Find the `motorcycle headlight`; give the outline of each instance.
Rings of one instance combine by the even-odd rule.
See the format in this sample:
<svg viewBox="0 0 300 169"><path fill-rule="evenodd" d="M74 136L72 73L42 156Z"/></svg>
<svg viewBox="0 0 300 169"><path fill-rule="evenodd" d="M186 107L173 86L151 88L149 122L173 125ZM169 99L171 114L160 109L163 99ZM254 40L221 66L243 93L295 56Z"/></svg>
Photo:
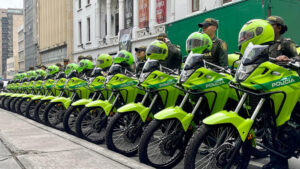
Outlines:
<svg viewBox="0 0 300 169"><path fill-rule="evenodd" d="M192 70L184 70L180 75L179 83L180 81L180 83L184 83L191 75L192 73L193 75L194 69L190 69Z"/></svg>
<svg viewBox="0 0 300 169"><path fill-rule="evenodd" d="M145 81L146 79L150 74L150 72L146 72L148 73L141 73L140 77L139 78L139 83L141 83Z"/></svg>
<svg viewBox="0 0 300 169"><path fill-rule="evenodd" d="M253 71L254 70L256 69L258 65L257 64L253 64L245 66L246 65L241 64L240 65L235 75L237 81L240 81L238 82L246 80L248 77Z"/></svg>

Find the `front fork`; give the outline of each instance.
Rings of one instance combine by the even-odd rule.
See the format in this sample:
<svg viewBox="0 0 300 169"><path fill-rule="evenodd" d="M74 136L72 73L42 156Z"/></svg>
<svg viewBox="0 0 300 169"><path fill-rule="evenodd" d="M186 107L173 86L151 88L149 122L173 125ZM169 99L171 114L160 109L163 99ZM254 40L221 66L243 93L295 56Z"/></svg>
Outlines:
<svg viewBox="0 0 300 169"><path fill-rule="evenodd" d="M225 168L226 169L230 169L230 168L235 160L236 156L241 148L243 144L243 142L241 138L237 138L239 139L236 142L236 144L233 152L230 158L228 159L230 159ZM253 122L256 118L264 103L266 99L265 98L261 98L259 102L252 115L251 114L251 119ZM246 99L248 95L247 93L244 93L235 110L235 111L237 114L240 110ZM220 146L223 142L226 136L226 131L223 131L222 136L217 142L217 145L215 146ZM250 131L249 129L248 134ZM247 143L247 140L246 141Z"/></svg>

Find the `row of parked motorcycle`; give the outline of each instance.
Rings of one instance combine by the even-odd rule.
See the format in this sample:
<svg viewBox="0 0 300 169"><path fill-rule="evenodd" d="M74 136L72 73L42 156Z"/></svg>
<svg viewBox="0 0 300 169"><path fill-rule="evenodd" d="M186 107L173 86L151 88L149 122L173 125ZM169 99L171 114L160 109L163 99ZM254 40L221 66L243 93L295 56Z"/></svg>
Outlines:
<svg viewBox="0 0 300 169"><path fill-rule="evenodd" d="M286 157L299 154L285 140L291 139L290 132L298 129L300 120L295 108L300 103L300 78L295 69L299 69L299 61L284 62L280 65L274 64L270 58L260 59L263 46L250 44L242 57L234 54L230 56L231 63L230 68L226 69L205 61L202 54L196 54L190 53L180 74L162 66L158 60L148 59L139 76L129 71L121 64L112 64L106 76L97 74L100 70L96 68L87 76L84 65L87 60L82 60L80 72L77 66L69 66L65 72L60 71L54 65L47 68L46 73L41 70L27 73L27 77L21 77L9 83L7 87L7 91L0 94L0 108L19 114L46 125L66 132L96 144L106 143L108 149L130 157L138 154L140 161L156 168L171 168L175 166L184 158L184 168L247 168L252 156L258 157L265 157L270 152ZM273 134L288 121L292 122L294 127L290 129L286 136ZM283 145L284 150L279 151L274 147ZM233 69L239 63L238 69Z"/></svg>

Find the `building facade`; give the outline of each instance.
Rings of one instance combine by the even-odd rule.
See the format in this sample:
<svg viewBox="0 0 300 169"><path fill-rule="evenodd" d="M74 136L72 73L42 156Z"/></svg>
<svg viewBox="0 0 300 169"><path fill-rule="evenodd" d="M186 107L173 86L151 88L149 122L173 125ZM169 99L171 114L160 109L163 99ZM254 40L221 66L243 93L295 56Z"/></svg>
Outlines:
<svg viewBox="0 0 300 169"><path fill-rule="evenodd" d="M2 33L1 40L1 46L2 44L1 54L2 76L5 78L11 78L17 70L18 68L18 28L22 25L24 21L23 16L23 10L21 9L6 9L8 10L2 12L1 23L1 29Z"/></svg>
<svg viewBox="0 0 300 169"><path fill-rule="evenodd" d="M46 65L54 64L60 62L62 62L64 58L68 58L72 61L73 60L72 56L73 46L73 16L72 9L73 0L38 0L38 39L38 43L40 59L40 63Z"/></svg>
<svg viewBox="0 0 300 169"><path fill-rule="evenodd" d="M25 70L29 70L29 67L36 66L40 61L38 55L38 46L39 48L38 41L38 0L25 0L23 1L24 9L24 42L25 46L24 51Z"/></svg>
<svg viewBox="0 0 300 169"><path fill-rule="evenodd" d="M6 52L5 48L7 48L7 43L8 39L7 34L7 9L0 9L0 64L1 68L0 69L0 77L3 78L4 78L4 74L6 73L4 68L3 67L3 59L2 55L8 55L4 53ZM4 21L4 25L3 23Z"/></svg>
<svg viewBox="0 0 300 169"><path fill-rule="evenodd" d="M116 54L119 49L119 41L123 42L122 35L127 30L131 31L131 52L134 53L134 48L143 45L147 46L151 42L154 40L159 33L166 32L166 26L168 23L198 14L237 0L188 0L184 1L180 0L73 0L73 15L74 21L73 25L74 35L74 49L73 53L75 60L81 55L90 55L95 59L100 53Z"/></svg>
<svg viewBox="0 0 300 169"><path fill-rule="evenodd" d="M24 47L25 49L24 38L24 25L21 25L21 27L19 27L18 32L18 68L16 68L20 71L25 71L25 54Z"/></svg>

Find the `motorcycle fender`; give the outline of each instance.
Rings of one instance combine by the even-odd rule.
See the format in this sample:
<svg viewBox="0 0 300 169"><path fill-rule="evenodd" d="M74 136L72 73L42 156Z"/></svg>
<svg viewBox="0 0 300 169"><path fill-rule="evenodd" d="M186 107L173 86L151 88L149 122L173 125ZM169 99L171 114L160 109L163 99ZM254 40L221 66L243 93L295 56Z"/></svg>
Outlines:
<svg viewBox="0 0 300 169"><path fill-rule="evenodd" d="M73 106L78 106L85 105L93 101L92 99L81 99L71 104Z"/></svg>
<svg viewBox="0 0 300 169"><path fill-rule="evenodd" d="M103 111L104 109L106 115L108 116L113 106L113 104L111 104L108 100L102 101L104 100L96 100L98 101L94 101L92 102L87 104L86 107L99 107L103 108Z"/></svg>
<svg viewBox="0 0 300 169"><path fill-rule="evenodd" d="M29 94L27 94L20 97L27 98L31 98L35 96L36 95Z"/></svg>
<svg viewBox="0 0 300 169"><path fill-rule="evenodd" d="M68 108L71 103L71 98L62 97L58 97L53 99L49 102L56 103L63 103L64 106L67 110Z"/></svg>
<svg viewBox="0 0 300 169"><path fill-rule="evenodd" d="M57 97L53 96L47 96L41 99L42 100L51 100Z"/></svg>
<svg viewBox="0 0 300 169"><path fill-rule="evenodd" d="M39 95L37 95L31 98L33 100L39 100L45 97L46 96Z"/></svg>
<svg viewBox="0 0 300 169"><path fill-rule="evenodd" d="M171 107L163 110L154 115L154 118L159 120L172 119L178 119L181 123L183 127L184 131L187 131L192 121L193 117L194 116L190 113L185 112L181 107Z"/></svg>
<svg viewBox="0 0 300 169"><path fill-rule="evenodd" d="M22 97L26 94L12 94L14 95L10 95L9 97Z"/></svg>
<svg viewBox="0 0 300 169"><path fill-rule="evenodd" d="M250 119L245 119L239 116L236 112L230 111L230 112L223 110L208 117L203 120L203 123L207 125L227 124L232 124L238 131L243 142L244 141L245 141L249 133L253 123L254 122Z"/></svg>
<svg viewBox="0 0 300 169"><path fill-rule="evenodd" d="M140 116L143 122L146 122L146 120L149 114L150 110L149 108L144 106L143 104L139 103L130 103L128 104L127 104L121 107L117 110L118 113L122 113L131 112L133 111L138 113Z"/></svg>

